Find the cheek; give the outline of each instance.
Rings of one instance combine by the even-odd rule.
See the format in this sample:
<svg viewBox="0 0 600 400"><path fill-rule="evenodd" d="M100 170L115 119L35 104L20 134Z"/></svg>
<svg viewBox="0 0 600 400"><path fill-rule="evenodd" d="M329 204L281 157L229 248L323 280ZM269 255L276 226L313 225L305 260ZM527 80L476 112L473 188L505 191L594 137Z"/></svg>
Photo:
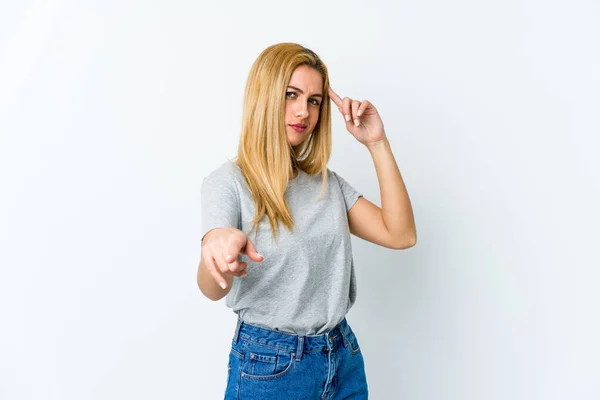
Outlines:
<svg viewBox="0 0 600 400"><path fill-rule="evenodd" d="M313 126L318 122L320 114L320 110L318 109L311 113L310 117L311 123Z"/></svg>

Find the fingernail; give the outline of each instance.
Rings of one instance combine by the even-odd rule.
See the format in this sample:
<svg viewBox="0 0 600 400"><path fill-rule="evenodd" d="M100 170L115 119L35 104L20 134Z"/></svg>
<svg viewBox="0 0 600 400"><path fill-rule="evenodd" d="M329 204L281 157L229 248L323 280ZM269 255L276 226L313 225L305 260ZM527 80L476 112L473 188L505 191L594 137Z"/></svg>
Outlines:
<svg viewBox="0 0 600 400"><path fill-rule="evenodd" d="M357 118L355 121L354 119L354 124L355 126L359 126L359 121Z"/></svg>
<svg viewBox="0 0 600 400"><path fill-rule="evenodd" d="M362 110L358 110L357 114L359 117L362 113Z"/></svg>
<svg viewBox="0 0 600 400"><path fill-rule="evenodd" d="M247 276L249 274L245 273L241 275L242 278Z"/></svg>
<svg viewBox="0 0 600 400"><path fill-rule="evenodd" d="M345 119L347 122L350 121L351 118L350 115L345 115Z"/></svg>
<svg viewBox="0 0 600 400"><path fill-rule="evenodd" d="M224 289L226 289L226 283L220 283L220 286Z"/></svg>

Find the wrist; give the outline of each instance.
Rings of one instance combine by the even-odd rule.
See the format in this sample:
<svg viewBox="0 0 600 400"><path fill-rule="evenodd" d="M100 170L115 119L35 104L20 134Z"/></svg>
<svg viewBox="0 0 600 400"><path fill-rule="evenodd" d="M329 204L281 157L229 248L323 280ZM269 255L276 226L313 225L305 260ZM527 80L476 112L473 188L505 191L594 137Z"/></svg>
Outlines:
<svg viewBox="0 0 600 400"><path fill-rule="evenodd" d="M378 141L372 142L365 145L369 151L374 152L372 151L376 151L380 149L385 149L383 148L389 147L389 142L386 136L384 138Z"/></svg>

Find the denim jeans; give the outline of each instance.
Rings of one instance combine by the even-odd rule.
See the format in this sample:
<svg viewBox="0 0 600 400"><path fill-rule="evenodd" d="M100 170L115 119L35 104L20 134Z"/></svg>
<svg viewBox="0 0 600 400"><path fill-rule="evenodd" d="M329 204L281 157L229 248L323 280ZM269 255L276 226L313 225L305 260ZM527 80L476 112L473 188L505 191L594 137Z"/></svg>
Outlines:
<svg viewBox="0 0 600 400"><path fill-rule="evenodd" d="M227 382L224 400L306 400L329 399L333 400L350 399L359 400L368 399L368 388L362 353L355 335L345 318L333 329L321 335L300 336L253 325L243 321L238 317L229 358Z"/></svg>

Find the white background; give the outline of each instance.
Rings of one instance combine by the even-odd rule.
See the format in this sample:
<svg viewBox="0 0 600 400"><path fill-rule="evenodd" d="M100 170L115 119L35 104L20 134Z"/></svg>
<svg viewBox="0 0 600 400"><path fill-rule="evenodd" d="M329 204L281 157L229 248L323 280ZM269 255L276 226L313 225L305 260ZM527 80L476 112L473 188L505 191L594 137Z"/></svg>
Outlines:
<svg viewBox="0 0 600 400"><path fill-rule="evenodd" d="M316 50L329 68L332 86L340 95L373 102L380 112L412 201L418 232L418 245L406 251L389 250L353 237L359 299L347 316L363 349L371 398L425 400L600 399L600 312L598 239L600 192L599 134L600 88L600 5L595 1L335 1L273 2L123 1L1 1L0 8L0 398L4 400L45 399L220 399L223 395L235 316L222 300L214 303L202 296L195 281L200 254L200 179L236 153L240 130L243 89L252 62L268 45L289 40ZM370 153L344 129L341 115L335 114L332 158L329 165L376 204L381 198Z"/></svg>

